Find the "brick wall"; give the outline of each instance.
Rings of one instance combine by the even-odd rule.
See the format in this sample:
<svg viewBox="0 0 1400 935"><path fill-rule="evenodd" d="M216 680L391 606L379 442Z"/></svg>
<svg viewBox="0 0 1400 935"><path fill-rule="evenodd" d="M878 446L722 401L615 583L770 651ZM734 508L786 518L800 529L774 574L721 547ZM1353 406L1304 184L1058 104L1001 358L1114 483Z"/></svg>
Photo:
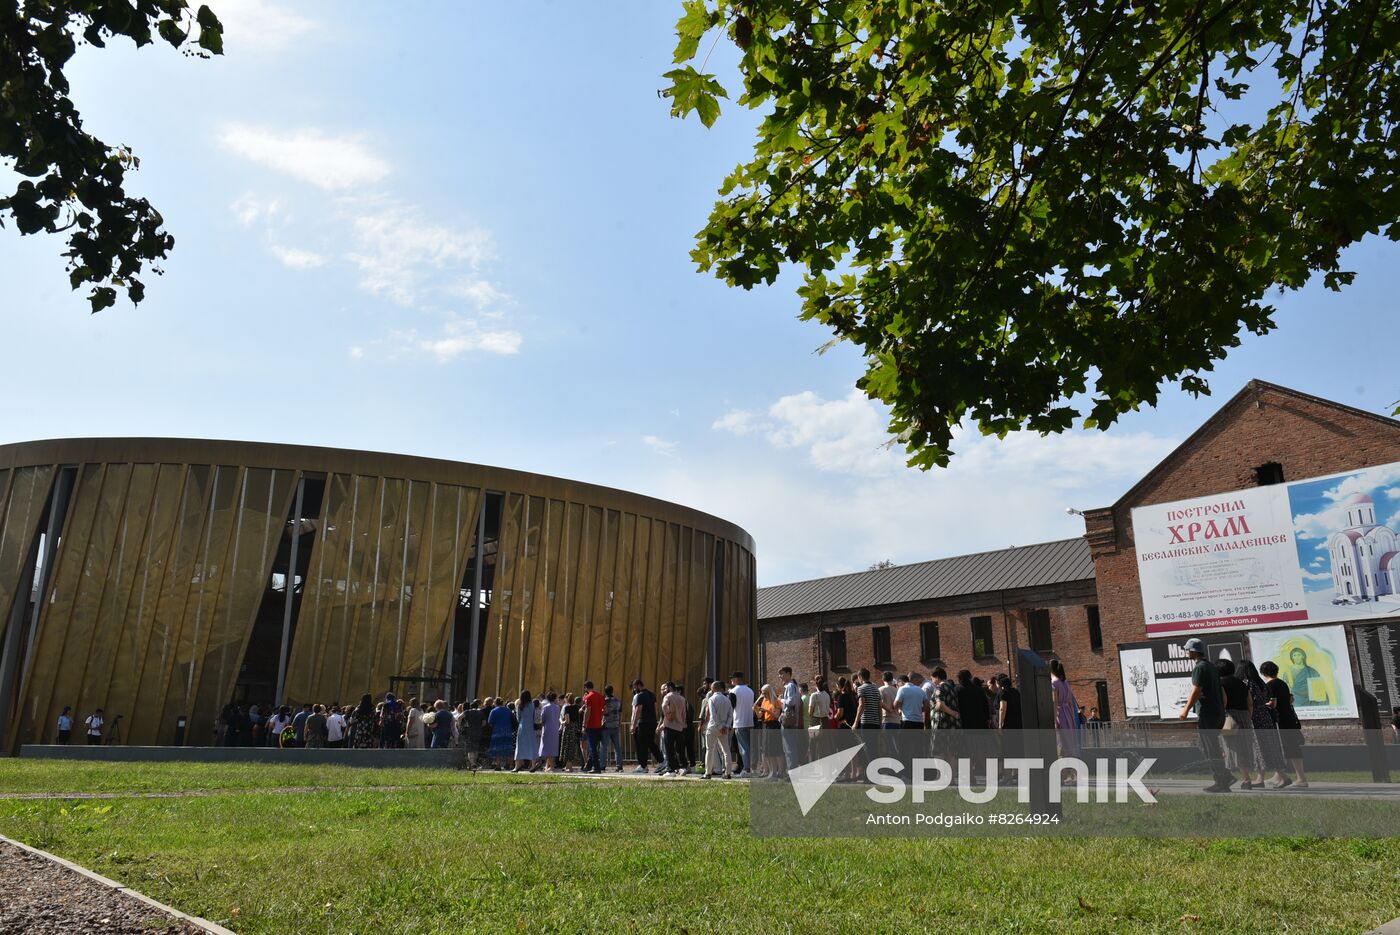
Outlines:
<svg viewBox="0 0 1400 935"><path fill-rule="evenodd" d="M1294 481L1400 460L1400 423L1269 385L1252 382L1179 448L1113 506L1086 512L1086 535L1094 557L1111 696L1114 706L1121 711L1122 688L1116 645L1145 639L1145 626L1131 526L1132 507L1200 497L1256 486L1255 467L1272 462L1282 465L1285 480Z"/></svg>
<svg viewBox="0 0 1400 935"><path fill-rule="evenodd" d="M896 672L916 671L926 674L940 664L952 674L965 667L984 679L1000 672L1012 672L1015 649L1029 647L1028 612L1039 608L1049 611L1053 655L1063 662L1079 702L1087 707L1097 704L1095 682L1109 677L1105 653L1091 649L1087 608L1098 601L1093 580L1036 589L964 596L960 598L760 620L763 669L755 683L775 682L780 667L791 666L799 683L823 673L831 681L865 667L876 673L888 667ZM845 632L847 667L834 670L821 648L821 633L834 630ZM989 616L992 622L992 651L989 656L973 656L972 617ZM920 624L930 621L939 623L940 659L922 658ZM892 660L874 659L874 628L889 627ZM1111 701L1112 705L1121 717L1121 703Z"/></svg>

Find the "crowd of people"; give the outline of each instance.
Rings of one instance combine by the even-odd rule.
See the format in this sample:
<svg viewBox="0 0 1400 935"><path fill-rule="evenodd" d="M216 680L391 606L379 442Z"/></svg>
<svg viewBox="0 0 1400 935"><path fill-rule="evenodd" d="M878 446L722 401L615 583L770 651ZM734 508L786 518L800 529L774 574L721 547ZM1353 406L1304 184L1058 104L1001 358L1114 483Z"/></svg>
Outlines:
<svg viewBox="0 0 1400 935"><path fill-rule="evenodd" d="M226 706L216 724L216 745L324 748L462 749L469 767L516 771L621 771L629 748L636 761L634 772L676 777L697 773L707 778L783 777L822 730L959 730L960 750L1015 751L1023 724L1021 695L1006 672L982 678L962 669L952 679L941 666L929 674L859 671L849 676L798 683L790 667L782 667L776 680L752 689L741 671L724 680L705 677L692 697L681 683L666 682L654 693L640 679L633 681L627 702L608 684L599 691L587 680L579 693L521 691L517 698L492 697L451 705L440 699L428 704L387 693L378 702L367 692L357 705ZM1227 791L1238 780L1245 789L1308 787L1302 752L1303 739L1289 687L1272 662L1207 661L1200 639L1184 644L1196 664L1192 674L1193 691L1180 717L1196 714L1203 752L1215 779L1208 791ZM1060 661L1050 660L1050 684L1058 755L1078 756L1084 730L1107 725L1095 709L1079 705ZM760 762L753 762L753 730L782 730L781 744L766 744ZM82 723L88 743L104 743L104 714L99 708ZM68 743L76 725L70 708L64 708L57 721L59 743ZM977 743L996 735L996 743Z"/></svg>

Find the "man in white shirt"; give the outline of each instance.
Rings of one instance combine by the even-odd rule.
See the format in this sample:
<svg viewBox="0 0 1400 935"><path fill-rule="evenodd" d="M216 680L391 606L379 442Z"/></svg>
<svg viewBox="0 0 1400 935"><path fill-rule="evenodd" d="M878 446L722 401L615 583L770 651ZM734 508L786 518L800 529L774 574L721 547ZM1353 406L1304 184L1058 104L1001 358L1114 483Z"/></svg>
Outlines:
<svg viewBox="0 0 1400 935"><path fill-rule="evenodd" d="M755 693L746 683L744 673L735 671L730 680L734 708L733 717L733 725L742 763L738 778L749 778L751 774L751 732L754 725L754 713Z"/></svg>
<svg viewBox="0 0 1400 935"><path fill-rule="evenodd" d="M334 748L343 747L348 725L340 709L335 708L327 719L327 746Z"/></svg>
<svg viewBox="0 0 1400 935"><path fill-rule="evenodd" d="M899 729L901 718L900 711L896 699L898 689L894 682L894 672L885 670L882 674L882 683L879 689L882 704L883 718L883 729L890 730Z"/></svg>
<svg viewBox="0 0 1400 935"><path fill-rule="evenodd" d="M97 708L94 713L85 720L87 743L90 745L100 745L102 741L103 726L105 722L103 716L103 709Z"/></svg>
<svg viewBox="0 0 1400 935"><path fill-rule="evenodd" d="M63 744L67 744L71 736L73 725L73 719L70 713L72 709L70 706L65 706L58 718L57 728L58 738L58 743Z"/></svg>
<svg viewBox="0 0 1400 935"><path fill-rule="evenodd" d="M723 682L715 680L705 701L705 711L706 757L704 777L708 779L718 774L727 779L731 777L729 750L734 711L732 704L723 689Z"/></svg>

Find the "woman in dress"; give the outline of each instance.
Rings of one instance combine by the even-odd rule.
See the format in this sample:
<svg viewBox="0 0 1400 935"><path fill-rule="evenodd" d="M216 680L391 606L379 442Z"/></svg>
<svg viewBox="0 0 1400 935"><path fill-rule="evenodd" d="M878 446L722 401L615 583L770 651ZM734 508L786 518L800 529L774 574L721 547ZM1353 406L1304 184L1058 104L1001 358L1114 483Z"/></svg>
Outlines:
<svg viewBox="0 0 1400 935"><path fill-rule="evenodd" d="M756 728L773 731L780 730L780 715L782 706L777 694L771 684L761 685L759 696L754 706ZM759 773L759 778L777 778L783 776L784 762L781 747L774 734L760 741L763 751L762 763Z"/></svg>
<svg viewBox="0 0 1400 935"><path fill-rule="evenodd" d="M515 765L512 771L531 770L539 751L539 729L540 709L538 703L532 699L530 692L522 690L516 705L516 716L518 722L514 752Z"/></svg>
<svg viewBox="0 0 1400 935"><path fill-rule="evenodd" d="M843 676L838 681L837 701L840 708L840 718L837 727L854 728L856 721L856 714L858 703L858 698L853 681Z"/></svg>
<svg viewBox="0 0 1400 935"><path fill-rule="evenodd" d="M581 723L581 710L573 693L566 693L561 715L562 735L558 763L567 772L572 771L574 764L583 765L580 749Z"/></svg>
<svg viewBox="0 0 1400 935"><path fill-rule="evenodd" d="M1266 685L1252 661L1244 660L1237 664L1236 673L1246 685L1250 694L1250 717L1254 730L1256 764L1261 780L1254 787L1262 787L1264 773L1273 771L1275 782L1281 786L1287 783L1287 777L1283 774L1284 758L1273 710L1268 704L1269 696Z"/></svg>
<svg viewBox="0 0 1400 935"><path fill-rule="evenodd" d="M1226 657L1216 662L1225 699L1227 721L1220 734L1225 751L1225 761L1227 769L1242 777L1241 789L1264 788L1264 772L1259 770L1259 782L1252 781L1256 760L1254 730L1252 711L1252 698L1246 681L1238 677L1235 663Z"/></svg>
<svg viewBox="0 0 1400 935"><path fill-rule="evenodd" d="M1287 684L1279 676L1278 666L1271 660L1261 664L1258 669L1264 677L1269 698L1268 705L1273 711L1276 719L1284 756L1291 765L1298 778L1296 785L1300 788L1309 788L1303 760L1303 741L1300 722L1293 707L1293 696ZM1285 775L1281 781L1275 784L1274 788L1282 788L1295 784Z"/></svg>
<svg viewBox="0 0 1400 935"><path fill-rule="evenodd" d="M395 697L393 693L389 691L385 696L381 709L380 726L380 747L388 749L402 747L404 730L403 711L401 704Z"/></svg>
<svg viewBox="0 0 1400 935"><path fill-rule="evenodd" d="M379 746L379 718L374 715L374 698L366 690L354 711L350 715L350 748L358 750L369 750Z"/></svg>
<svg viewBox="0 0 1400 935"><path fill-rule="evenodd" d="M423 749L425 746L424 711L418 707L418 699L410 696L405 717L403 736L405 749Z"/></svg>
<svg viewBox="0 0 1400 935"><path fill-rule="evenodd" d="M513 716L503 698L496 698L487 718L487 725L490 732L490 738L487 750L488 758L492 761L494 769L499 770L513 755L515 746Z"/></svg>
<svg viewBox="0 0 1400 935"><path fill-rule="evenodd" d="M1068 682L1063 664L1057 659L1053 659L1050 663L1052 697L1054 702L1056 736L1060 757L1077 757L1081 750L1078 729L1078 704Z"/></svg>
<svg viewBox="0 0 1400 935"><path fill-rule="evenodd" d="M546 703L541 710L541 729L538 755L543 768L550 772L558 772L557 760L559 755L561 730L560 717L560 709L555 692L549 692L546 696Z"/></svg>

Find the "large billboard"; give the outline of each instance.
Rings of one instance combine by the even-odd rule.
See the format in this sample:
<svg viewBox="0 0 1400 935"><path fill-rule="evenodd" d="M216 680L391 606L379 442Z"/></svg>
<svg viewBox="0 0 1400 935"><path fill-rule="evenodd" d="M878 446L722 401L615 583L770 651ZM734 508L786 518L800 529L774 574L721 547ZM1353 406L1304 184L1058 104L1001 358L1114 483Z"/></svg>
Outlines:
<svg viewBox="0 0 1400 935"><path fill-rule="evenodd" d="M1176 719L1184 706L1192 690L1190 675L1196 663L1187 656L1183 639L1164 639L1118 645L1126 717ZM1207 640L1207 657L1214 663L1226 658L1237 663L1246 657L1244 635L1222 635Z"/></svg>
<svg viewBox="0 0 1400 935"><path fill-rule="evenodd" d="M1400 616L1400 462L1343 474L1135 508L1132 519L1147 635L1163 636Z"/></svg>

